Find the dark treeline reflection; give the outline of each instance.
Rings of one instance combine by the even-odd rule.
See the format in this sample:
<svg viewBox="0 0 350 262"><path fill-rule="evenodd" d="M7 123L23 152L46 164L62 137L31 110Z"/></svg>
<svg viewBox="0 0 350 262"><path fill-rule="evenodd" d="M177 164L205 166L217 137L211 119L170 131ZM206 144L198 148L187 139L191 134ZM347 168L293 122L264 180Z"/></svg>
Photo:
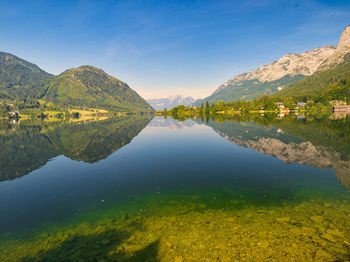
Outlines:
<svg viewBox="0 0 350 262"><path fill-rule="evenodd" d="M153 116L149 115L131 115L131 116L120 118L111 118L106 120L93 122L78 122L74 123L56 122L30 121L23 121L20 123L12 123L5 121L0 121L0 181L9 180L25 175L34 170L46 164L50 159L59 155L64 155L72 159L86 162L93 163L106 158L115 151L127 144L149 123Z"/></svg>
<svg viewBox="0 0 350 262"><path fill-rule="evenodd" d="M205 116L201 118L192 120L198 123L204 123L209 126L226 139L238 145L251 148L261 153L276 157L282 160L286 163L298 163L324 169L333 168L339 181L346 187L350 187L350 115L338 117L336 115L315 117L316 116L292 115L282 116L274 114L260 115L257 114L253 115L239 115L227 117L220 115ZM182 121L187 120L183 118L177 120Z"/></svg>

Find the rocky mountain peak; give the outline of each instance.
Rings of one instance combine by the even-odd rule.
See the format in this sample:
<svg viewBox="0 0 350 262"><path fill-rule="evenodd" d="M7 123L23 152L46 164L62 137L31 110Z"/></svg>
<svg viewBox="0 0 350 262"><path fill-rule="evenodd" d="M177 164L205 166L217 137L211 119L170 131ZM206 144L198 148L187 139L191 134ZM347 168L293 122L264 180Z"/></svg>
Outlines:
<svg viewBox="0 0 350 262"><path fill-rule="evenodd" d="M345 55L350 53L350 25L344 29L344 30L341 36L338 44L334 53L320 65L319 70L325 70L329 68L333 65L339 64L343 62L344 61L344 57Z"/></svg>
<svg viewBox="0 0 350 262"><path fill-rule="evenodd" d="M337 47L337 51L344 50L350 51L350 25L346 27L341 36Z"/></svg>
<svg viewBox="0 0 350 262"><path fill-rule="evenodd" d="M286 54L278 60L262 66L247 73L242 74L234 77L218 88L215 92L218 92L227 87L233 84L241 81L254 80L258 80L263 83L277 80L282 78L288 75L292 77L299 75L309 76L313 74L324 61L328 58L335 52L336 48L335 46L328 45L311 50L300 53L288 53Z"/></svg>

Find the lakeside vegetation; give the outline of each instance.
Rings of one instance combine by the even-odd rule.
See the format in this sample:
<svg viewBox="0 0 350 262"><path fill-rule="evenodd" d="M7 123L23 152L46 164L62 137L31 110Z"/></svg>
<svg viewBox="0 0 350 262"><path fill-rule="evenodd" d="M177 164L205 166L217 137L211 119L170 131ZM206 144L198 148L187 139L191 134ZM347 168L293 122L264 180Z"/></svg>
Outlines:
<svg viewBox="0 0 350 262"><path fill-rule="evenodd" d="M0 102L0 119L12 119L16 120L35 119L42 119L48 121L57 121L66 120L75 121L98 120L105 119L109 117L122 116L133 114L148 114L152 112L132 112L128 111L108 110L105 109L92 107L92 108L87 107L71 106L65 106L59 105L40 99L26 99L22 101L8 101L6 104L4 101Z"/></svg>
<svg viewBox="0 0 350 262"><path fill-rule="evenodd" d="M237 101L224 103L220 99L216 104L212 103L211 106L207 101L205 105L202 103L200 107L194 107L192 106L188 107L181 105L168 110L166 108L162 111L157 111L155 115L172 116L179 118L184 117L199 117L215 115L224 115L228 116L239 115L243 115L255 113L278 113L301 112L307 111L311 113L320 114L331 114L333 105L329 102L316 102L312 100L309 100L298 105L298 98L288 97L274 97L264 96L252 101Z"/></svg>
<svg viewBox="0 0 350 262"><path fill-rule="evenodd" d="M116 112L112 112L102 109L89 108L85 109L71 108L67 107L67 108L40 101L40 103L38 100L35 107L27 107L22 104L0 104L0 119L12 119L16 120L37 119L41 119L49 121L73 120L75 121L77 120L82 121L104 117L111 117L117 115L126 115L127 113Z"/></svg>

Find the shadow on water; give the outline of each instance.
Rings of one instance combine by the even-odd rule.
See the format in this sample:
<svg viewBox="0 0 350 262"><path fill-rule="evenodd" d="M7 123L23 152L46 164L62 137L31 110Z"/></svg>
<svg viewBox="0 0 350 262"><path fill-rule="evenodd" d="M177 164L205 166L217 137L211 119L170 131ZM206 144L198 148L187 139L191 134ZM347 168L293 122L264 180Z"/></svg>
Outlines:
<svg viewBox="0 0 350 262"><path fill-rule="evenodd" d="M158 261L157 257L158 251L159 241L157 240L149 244L145 247L134 252L126 251L121 245L131 236L129 231L107 230L98 234L86 235L82 234L69 237L58 246L48 250L40 251L33 256L29 256L21 259L20 262L41 261L115 261L132 262L141 261L154 262Z"/></svg>

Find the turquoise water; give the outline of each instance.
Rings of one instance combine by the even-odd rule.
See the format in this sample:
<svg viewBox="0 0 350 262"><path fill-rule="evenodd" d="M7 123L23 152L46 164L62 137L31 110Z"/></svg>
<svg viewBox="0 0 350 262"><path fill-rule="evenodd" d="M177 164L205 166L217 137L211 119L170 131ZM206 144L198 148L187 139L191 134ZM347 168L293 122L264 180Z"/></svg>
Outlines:
<svg viewBox="0 0 350 262"><path fill-rule="evenodd" d="M140 117L104 121L97 123L51 125L36 123L22 123L14 125L4 125L1 140L7 151L1 153L0 212L1 258L10 261L28 260L87 261L103 260L120 261L234 261L251 260L255 257L262 260L291 261L311 260L330 261L344 261L349 259L350 219L350 196L349 191L350 164L347 150L349 143L347 133L339 135L339 123L323 121L313 123L302 120L294 120L266 123L255 121L239 121L228 120L220 124L214 120L204 123L197 119L181 122L171 119ZM40 166L35 166L36 159L40 159ZM348 126L347 120L342 120L344 126ZM25 152L25 148L30 148L29 154ZM73 242L65 243L71 237ZM35 150L32 159L30 152ZM314 132L315 138L309 135Z"/></svg>

